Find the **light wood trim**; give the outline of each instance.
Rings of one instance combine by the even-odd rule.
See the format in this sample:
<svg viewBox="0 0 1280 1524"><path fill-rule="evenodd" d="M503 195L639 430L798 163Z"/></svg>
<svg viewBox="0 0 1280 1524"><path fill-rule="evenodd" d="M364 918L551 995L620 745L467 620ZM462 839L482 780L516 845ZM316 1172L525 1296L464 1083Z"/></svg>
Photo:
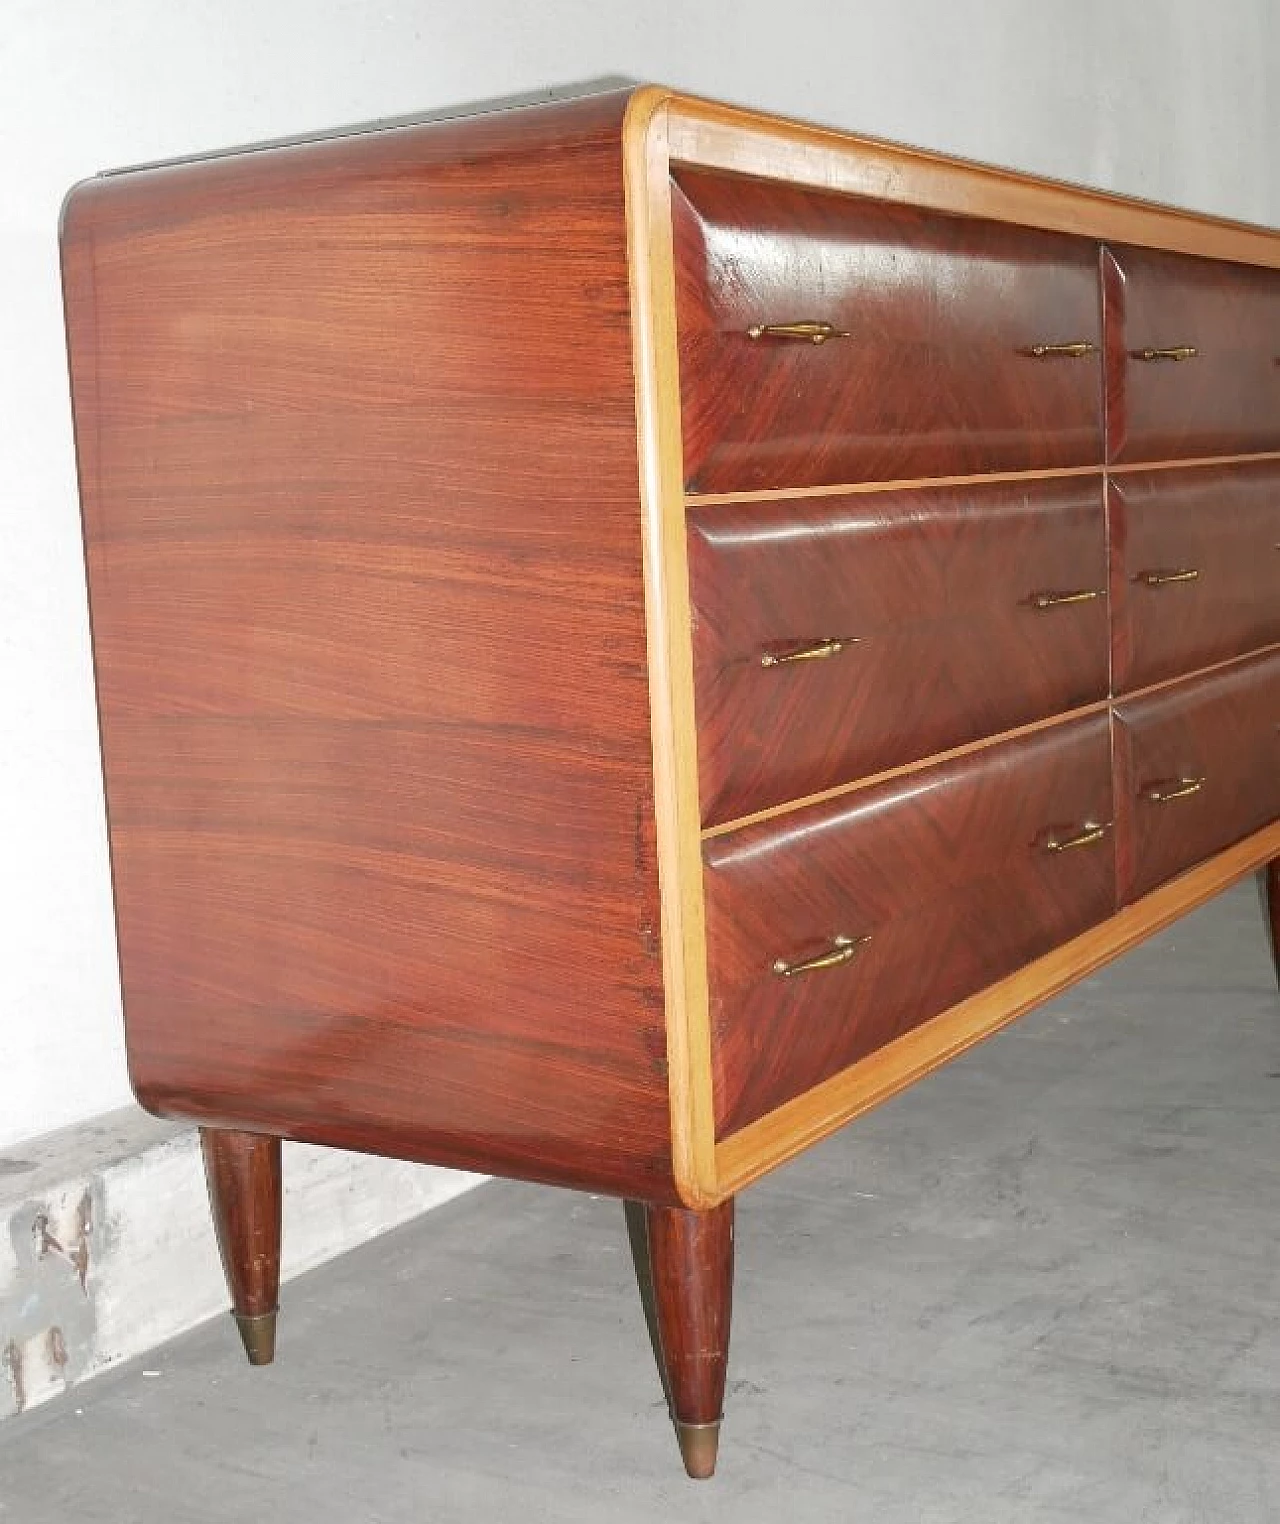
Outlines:
<svg viewBox="0 0 1280 1524"><path fill-rule="evenodd" d="M666 92L647 87L631 97L623 124L624 177L636 399L656 826L674 1173L677 1189L688 1207L713 1205L715 1187L714 1124L694 700L691 624L683 498L683 467L675 326L675 283L666 134Z"/></svg>
<svg viewBox="0 0 1280 1524"><path fill-rule="evenodd" d="M1117 464L974 474L882 481L829 484L789 488L785 487L708 493L685 493L686 508L740 504L765 501L814 498L960 486L975 486L1061 480L1094 476L1264 463L1280 461L1280 451Z"/></svg>
<svg viewBox="0 0 1280 1524"><path fill-rule="evenodd" d="M1280 269L1280 238L1264 228L1053 181L676 94L668 101L668 138L672 160L743 174L780 179L815 188L1075 234L1097 240L1133 244Z"/></svg>
<svg viewBox="0 0 1280 1524"><path fill-rule="evenodd" d="M1160 888L1099 925L933 1019L719 1143L716 1149L719 1196L726 1198L859 1115L885 1101L1035 1007L1101 967L1280 854L1279 821Z"/></svg>

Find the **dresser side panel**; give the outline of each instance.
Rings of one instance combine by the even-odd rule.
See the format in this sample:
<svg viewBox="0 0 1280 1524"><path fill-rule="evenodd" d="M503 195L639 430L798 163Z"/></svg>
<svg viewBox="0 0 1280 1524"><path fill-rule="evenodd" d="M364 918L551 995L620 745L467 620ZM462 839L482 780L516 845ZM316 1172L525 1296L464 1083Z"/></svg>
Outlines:
<svg viewBox="0 0 1280 1524"><path fill-rule="evenodd" d="M130 1066L139 1098L160 1113L395 1155L668 1200L673 1194L620 131L625 94L250 153L92 182L72 197L64 221L64 275Z"/></svg>

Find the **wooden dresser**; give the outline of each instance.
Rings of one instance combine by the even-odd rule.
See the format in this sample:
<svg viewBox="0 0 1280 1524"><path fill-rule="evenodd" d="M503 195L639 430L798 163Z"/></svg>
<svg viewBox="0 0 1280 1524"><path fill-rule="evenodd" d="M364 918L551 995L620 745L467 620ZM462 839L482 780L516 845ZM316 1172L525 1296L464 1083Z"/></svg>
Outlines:
<svg viewBox="0 0 1280 1524"><path fill-rule="evenodd" d="M733 1196L751 1181L1248 873L1266 869L1273 935L1280 897L1280 236L644 89L445 122L392 126L99 177L71 193L62 228L69 343L129 1056L142 1104L200 1124L231 1298L252 1360L272 1358L278 1278L281 1137L609 1192L627 1199L681 1449L691 1475L714 1468L729 1330Z"/></svg>

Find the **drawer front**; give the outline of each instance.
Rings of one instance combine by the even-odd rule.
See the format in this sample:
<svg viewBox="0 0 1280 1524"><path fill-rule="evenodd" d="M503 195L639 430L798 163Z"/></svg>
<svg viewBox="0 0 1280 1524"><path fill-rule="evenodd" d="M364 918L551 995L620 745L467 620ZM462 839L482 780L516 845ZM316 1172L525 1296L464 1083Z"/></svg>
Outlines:
<svg viewBox="0 0 1280 1524"><path fill-rule="evenodd" d="M1116 894L1111 832L1091 829L1111 821L1110 746L1106 716L1093 716L1055 726L851 795L707 841L704 851L715 1101L718 1132L731 1132L1111 914Z"/></svg>
<svg viewBox="0 0 1280 1524"><path fill-rule="evenodd" d="M1114 247L1104 252L1108 411L1108 460L1119 462L1199 457L1280 450L1280 272L1156 251Z"/></svg>
<svg viewBox="0 0 1280 1524"><path fill-rule="evenodd" d="M1108 687L1107 573L1102 488L1098 479L1072 478L1058 482L881 492L706 507L689 512L689 533L700 781L704 824L720 823L1107 696Z"/></svg>
<svg viewBox="0 0 1280 1524"><path fill-rule="evenodd" d="M1127 473L1110 481L1114 691L1127 691L1280 642L1280 461L1218 467Z"/></svg>
<svg viewBox="0 0 1280 1524"><path fill-rule="evenodd" d="M1101 463L1102 356L1097 246L1085 239L681 168L672 191L686 480L690 490L704 492L964 474ZM767 331L772 325L827 323L836 335L821 342ZM1039 346L1090 345L1084 354L1033 353Z"/></svg>
<svg viewBox="0 0 1280 1524"><path fill-rule="evenodd" d="M1122 903L1130 901L1280 817L1280 652L1249 659L1224 671L1176 684L1158 693L1117 705L1115 738L1118 870Z"/></svg>

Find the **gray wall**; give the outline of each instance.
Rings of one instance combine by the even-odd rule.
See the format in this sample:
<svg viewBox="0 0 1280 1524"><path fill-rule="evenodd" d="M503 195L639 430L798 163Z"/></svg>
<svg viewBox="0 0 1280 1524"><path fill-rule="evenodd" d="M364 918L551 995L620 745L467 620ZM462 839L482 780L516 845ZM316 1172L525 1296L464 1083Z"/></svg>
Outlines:
<svg viewBox="0 0 1280 1524"><path fill-rule="evenodd" d="M5 175L0 207L0 515L0 691L4 720L0 772L0 1146L121 1104L126 1098L56 266L55 231L60 198L69 184L101 167L621 74L967 156L1261 222L1280 224L1280 178L1268 162L1280 135L1274 80L1280 63L1280 15L1275 0L787 0L654 0L644 5L568 0L122 0L5 0L0 9L0 133Z"/></svg>

